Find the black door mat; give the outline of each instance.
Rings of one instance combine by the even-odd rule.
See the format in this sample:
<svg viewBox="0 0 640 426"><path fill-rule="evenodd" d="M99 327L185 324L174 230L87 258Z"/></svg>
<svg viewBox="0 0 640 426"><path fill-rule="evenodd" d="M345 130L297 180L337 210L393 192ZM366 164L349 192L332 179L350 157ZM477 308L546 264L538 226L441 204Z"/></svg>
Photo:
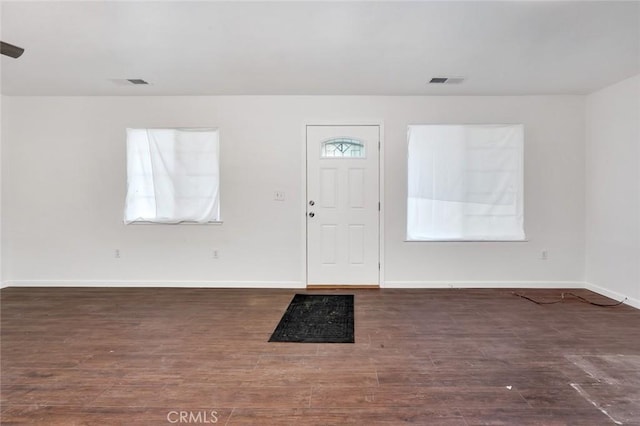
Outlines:
<svg viewBox="0 0 640 426"><path fill-rule="evenodd" d="M296 294L268 342L331 343L354 343L354 295L320 295Z"/></svg>

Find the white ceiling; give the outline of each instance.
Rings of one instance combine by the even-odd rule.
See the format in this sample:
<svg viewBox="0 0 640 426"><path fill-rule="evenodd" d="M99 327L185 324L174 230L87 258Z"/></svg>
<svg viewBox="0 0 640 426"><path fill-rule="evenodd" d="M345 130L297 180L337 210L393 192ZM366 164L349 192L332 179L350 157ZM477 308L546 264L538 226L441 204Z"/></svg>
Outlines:
<svg viewBox="0 0 640 426"><path fill-rule="evenodd" d="M19 60L1 56L2 93L10 95L230 95L253 94L313 95L538 94L584 94L640 73L640 1L566 2L544 1L462 2L402 1L328 2L296 1L281 2L157 1L1 1L1 39L27 49ZM435 86L425 84L434 76L466 77L464 84ZM141 78L153 83L148 86L124 85L122 79Z"/></svg>

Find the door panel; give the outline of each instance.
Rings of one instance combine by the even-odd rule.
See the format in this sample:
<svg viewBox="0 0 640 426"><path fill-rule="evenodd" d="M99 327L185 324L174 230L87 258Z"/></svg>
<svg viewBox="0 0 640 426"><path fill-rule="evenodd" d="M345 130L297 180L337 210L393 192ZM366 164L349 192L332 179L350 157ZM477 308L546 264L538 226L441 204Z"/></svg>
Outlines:
<svg viewBox="0 0 640 426"><path fill-rule="evenodd" d="M351 224L349 227L349 255L348 260L351 265L360 264L364 263L365 256L364 241L365 243L364 227L363 225L355 224Z"/></svg>
<svg viewBox="0 0 640 426"><path fill-rule="evenodd" d="M363 126L307 126L307 282L311 285L379 285L379 126L367 125Z"/></svg>
<svg viewBox="0 0 640 426"><path fill-rule="evenodd" d="M337 195L338 191L337 185L338 183L336 177L337 173L337 169L327 168L321 168L320 171L321 176L320 179L320 191L321 207L326 208L336 208Z"/></svg>
<svg viewBox="0 0 640 426"><path fill-rule="evenodd" d="M360 168L351 168L348 173L349 203L349 207L354 208L364 208L364 191L365 193L364 182L365 170Z"/></svg>

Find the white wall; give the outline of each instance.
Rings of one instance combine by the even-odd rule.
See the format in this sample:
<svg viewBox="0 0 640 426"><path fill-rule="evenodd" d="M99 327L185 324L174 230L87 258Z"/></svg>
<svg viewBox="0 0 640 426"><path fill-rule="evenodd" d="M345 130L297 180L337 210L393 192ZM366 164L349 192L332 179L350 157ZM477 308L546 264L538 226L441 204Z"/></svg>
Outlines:
<svg viewBox="0 0 640 426"><path fill-rule="evenodd" d="M640 74L589 95L586 101L587 128L586 137L586 279L590 288L618 299L628 297L633 306L640 308Z"/></svg>
<svg viewBox="0 0 640 426"><path fill-rule="evenodd" d="M2 237L4 274L10 285L38 284L43 285L177 285L304 286L303 124L314 121L378 121L384 124L385 230L384 277L388 286L513 286L580 286L584 279L584 96L497 97L234 97L5 97L2 114L3 134L3 175ZM525 228L529 241L517 243L405 243L406 151L406 130L409 123L523 123L525 127ZM122 213L125 185L125 129L129 127L192 126L218 126L221 130L223 226L180 226L122 225ZM273 201L273 190L285 191L286 202ZM549 260L539 260L541 249L549 250ZM212 260L212 249L219 249L220 259ZM123 257L115 260L113 251L120 248Z"/></svg>
<svg viewBox="0 0 640 426"><path fill-rule="evenodd" d="M2 183L3 179L2 178L2 122L0 119L0 288L4 287L3 271L2 266L2 258L3 260L2 251L2 215ZM2 108L3 98L2 94L0 94L0 117L2 117ZM1 69L0 71L0 82L1 80Z"/></svg>

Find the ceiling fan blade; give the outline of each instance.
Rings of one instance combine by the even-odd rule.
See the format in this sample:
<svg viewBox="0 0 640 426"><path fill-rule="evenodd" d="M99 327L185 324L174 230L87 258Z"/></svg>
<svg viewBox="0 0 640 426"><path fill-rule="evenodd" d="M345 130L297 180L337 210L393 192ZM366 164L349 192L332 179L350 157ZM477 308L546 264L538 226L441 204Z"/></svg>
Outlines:
<svg viewBox="0 0 640 426"><path fill-rule="evenodd" d="M0 53L3 55L9 56L13 58L17 58L21 56L24 52L24 49L5 42L0 42Z"/></svg>

